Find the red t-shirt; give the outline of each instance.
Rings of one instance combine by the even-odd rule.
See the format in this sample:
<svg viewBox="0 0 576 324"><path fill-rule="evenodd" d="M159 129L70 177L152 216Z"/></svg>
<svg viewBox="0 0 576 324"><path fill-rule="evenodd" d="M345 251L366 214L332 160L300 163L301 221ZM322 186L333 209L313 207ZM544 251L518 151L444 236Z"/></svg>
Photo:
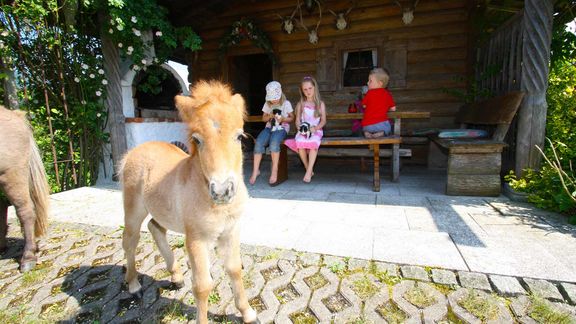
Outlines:
<svg viewBox="0 0 576 324"><path fill-rule="evenodd" d="M383 88L378 88L374 89L370 89L366 94L361 103L366 107L364 113L363 118L361 123L363 127L364 126L372 125L378 123L383 122L388 120L387 113L390 108L395 106L395 103L389 91Z"/></svg>

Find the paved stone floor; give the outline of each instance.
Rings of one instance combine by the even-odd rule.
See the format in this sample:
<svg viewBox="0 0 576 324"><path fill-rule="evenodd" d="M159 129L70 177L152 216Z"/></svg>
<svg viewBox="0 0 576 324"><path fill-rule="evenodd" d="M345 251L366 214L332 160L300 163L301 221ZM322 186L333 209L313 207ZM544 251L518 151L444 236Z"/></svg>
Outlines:
<svg viewBox="0 0 576 324"><path fill-rule="evenodd" d="M537 210L529 205L512 202L505 197L448 197L443 194L445 173L403 167L399 183L390 183L384 166L381 193L371 192L371 174L360 172L357 164L334 165L320 159L312 184L301 183L303 173L298 163L291 163L289 181L277 187L267 186L269 160L265 160L257 184L249 187L251 198L242 220L242 252L245 284L250 302L257 309L261 323L576 323L576 231L558 215ZM149 234L142 233L137 258L144 296L140 301L131 298L123 281L122 223L121 196L117 184L102 184L94 188L82 188L52 195L51 223L48 235L39 241L40 263L33 272L20 274L17 262L24 243L12 212L9 236L10 248L0 256L0 322L11 323L59 322L64 323L175 323L194 322L194 304L189 273L185 273L185 286L178 290L171 289L164 263ZM228 280L216 255L211 269L216 285L210 297L210 320L215 323L239 322ZM186 268L182 236L171 235L170 239L180 263ZM249 177L250 165L248 160L245 177Z"/></svg>
<svg viewBox="0 0 576 324"><path fill-rule="evenodd" d="M261 323L492 323L576 323L576 284L539 280L389 263L264 247L243 245L244 282L250 302L258 312ZM23 243L18 224L11 224L9 236L10 249L0 257L0 320L4 323L36 323L40 322L81 323L179 323L194 322L195 311L189 272L185 272L185 286L178 290L171 289L164 263L150 236L143 232L136 257L145 296L140 300L132 299L123 282L123 252L121 246L121 228L52 222L48 235L40 240L39 264L32 272L20 274L17 262ZM240 322L234 306L230 284L216 256L211 270L216 285L210 297L210 320L215 323ZM172 235L170 241L182 266L186 267L182 236Z"/></svg>

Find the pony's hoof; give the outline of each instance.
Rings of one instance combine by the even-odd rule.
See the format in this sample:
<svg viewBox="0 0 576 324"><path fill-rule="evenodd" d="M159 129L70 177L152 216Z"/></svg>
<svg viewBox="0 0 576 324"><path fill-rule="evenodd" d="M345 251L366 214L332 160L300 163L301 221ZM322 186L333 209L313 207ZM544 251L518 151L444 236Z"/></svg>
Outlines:
<svg viewBox="0 0 576 324"><path fill-rule="evenodd" d="M175 282L172 282L170 286L172 289L176 290L180 289L184 287L184 281L179 281Z"/></svg>
<svg viewBox="0 0 576 324"><path fill-rule="evenodd" d="M143 297L143 289L141 289L133 293L130 294L132 295L134 299L139 300L141 300Z"/></svg>
<svg viewBox="0 0 576 324"><path fill-rule="evenodd" d="M20 267L20 271L23 273L27 272L31 270L35 267L36 263L35 261L25 261L27 262L23 262Z"/></svg>
<svg viewBox="0 0 576 324"><path fill-rule="evenodd" d="M255 310L251 308L249 308L243 315L243 319L244 323L252 323L256 324L257 323L259 324L260 322L257 317L257 314Z"/></svg>

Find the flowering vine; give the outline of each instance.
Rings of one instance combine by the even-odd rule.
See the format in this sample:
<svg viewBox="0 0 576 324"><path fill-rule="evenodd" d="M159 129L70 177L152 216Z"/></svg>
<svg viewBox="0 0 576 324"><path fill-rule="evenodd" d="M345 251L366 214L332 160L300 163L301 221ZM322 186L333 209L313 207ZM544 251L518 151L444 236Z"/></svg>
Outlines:
<svg viewBox="0 0 576 324"><path fill-rule="evenodd" d="M248 18L242 17L241 19L233 23L230 29L220 42L219 48L222 53L226 53L229 47L240 43L244 39L250 40L256 46L265 51L273 62L276 61L271 43L266 33L255 25L253 21Z"/></svg>

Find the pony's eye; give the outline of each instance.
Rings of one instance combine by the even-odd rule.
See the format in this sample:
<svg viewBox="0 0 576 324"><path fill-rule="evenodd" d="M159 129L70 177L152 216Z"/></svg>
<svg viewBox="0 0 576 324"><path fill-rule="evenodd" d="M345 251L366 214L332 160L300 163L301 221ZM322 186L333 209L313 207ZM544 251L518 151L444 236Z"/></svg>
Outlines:
<svg viewBox="0 0 576 324"><path fill-rule="evenodd" d="M199 135L195 134L194 133L191 137L191 138L197 146L201 146L202 142L202 141Z"/></svg>
<svg viewBox="0 0 576 324"><path fill-rule="evenodd" d="M238 134L236 138L237 141L240 142L241 142L244 137L246 137L246 136L243 131L239 133Z"/></svg>

